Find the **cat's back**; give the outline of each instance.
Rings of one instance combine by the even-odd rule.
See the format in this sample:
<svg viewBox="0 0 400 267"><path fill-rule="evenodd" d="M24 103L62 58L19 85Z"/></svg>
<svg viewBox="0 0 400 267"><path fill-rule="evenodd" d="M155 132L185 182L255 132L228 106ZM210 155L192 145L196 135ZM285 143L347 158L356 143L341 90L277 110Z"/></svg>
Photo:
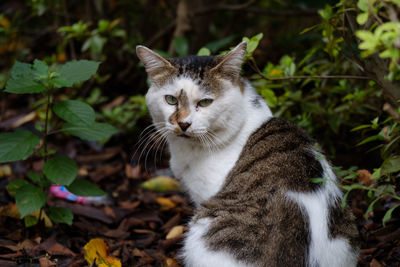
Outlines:
<svg viewBox="0 0 400 267"><path fill-rule="evenodd" d="M315 142L304 130L285 120L272 117L250 136L235 165L227 176L224 186L215 196L203 203L194 220L193 224L206 222L206 226L203 230L203 239L205 243L211 250L227 252L242 263L258 266L303 266L312 265L311 254L319 253L313 246L323 245L351 250L351 247L333 242L336 238L350 240L352 244L358 234L352 222L351 212L339 210L337 201L322 201L326 198L332 197L329 192L325 192L324 184L313 182L313 178L327 177L327 170L315 149ZM306 206L296 199L291 197L291 193L306 197L310 196L310 202L313 206L313 196L319 196L314 199L324 204L317 204L316 209L326 210L320 214L309 214ZM316 262L314 266L324 266L324 259ZM331 222L333 217L329 214L336 215L335 226ZM319 233L315 231L326 231L326 233ZM318 241L315 236L321 236Z"/></svg>

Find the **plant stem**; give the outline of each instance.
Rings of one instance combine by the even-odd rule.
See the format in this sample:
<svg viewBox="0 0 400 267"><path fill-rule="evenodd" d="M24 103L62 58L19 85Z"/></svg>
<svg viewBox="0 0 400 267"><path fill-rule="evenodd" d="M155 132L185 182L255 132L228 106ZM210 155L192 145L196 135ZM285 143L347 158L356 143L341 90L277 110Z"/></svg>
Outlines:
<svg viewBox="0 0 400 267"><path fill-rule="evenodd" d="M47 97L46 112L45 123L45 127L43 135L43 140L44 156L44 160L47 161L48 154L47 145L47 140L49 124L49 115L51 103L51 97L50 90L47 90Z"/></svg>

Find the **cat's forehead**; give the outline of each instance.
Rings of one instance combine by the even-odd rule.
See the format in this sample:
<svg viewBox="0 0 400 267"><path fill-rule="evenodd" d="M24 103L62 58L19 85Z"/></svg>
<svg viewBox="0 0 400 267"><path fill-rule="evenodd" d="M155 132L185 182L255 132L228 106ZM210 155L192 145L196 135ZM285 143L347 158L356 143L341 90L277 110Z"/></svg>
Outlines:
<svg viewBox="0 0 400 267"><path fill-rule="evenodd" d="M212 96L211 92L207 90L205 90L203 86L194 80L190 77L186 76L182 76L174 79L173 82L168 85L167 88L170 92L178 96L179 95L184 94L187 98L191 99L195 99L200 98L206 96Z"/></svg>
<svg viewBox="0 0 400 267"><path fill-rule="evenodd" d="M168 59L178 70L178 76L186 76L190 77L195 80L203 80L205 72L210 69L216 66L218 62L217 57L211 56L186 56L188 57L172 58Z"/></svg>

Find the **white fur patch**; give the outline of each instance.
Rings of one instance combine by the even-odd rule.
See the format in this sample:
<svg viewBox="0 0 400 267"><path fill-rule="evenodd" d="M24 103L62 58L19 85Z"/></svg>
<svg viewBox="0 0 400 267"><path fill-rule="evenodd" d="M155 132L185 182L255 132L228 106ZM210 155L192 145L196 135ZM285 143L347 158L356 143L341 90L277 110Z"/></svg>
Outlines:
<svg viewBox="0 0 400 267"><path fill-rule="evenodd" d="M247 265L243 263L238 261L230 254L226 252L220 251L213 251L208 249L202 236L206 233L212 220L208 218L203 218L195 222L191 222L189 226L189 231L185 240L183 250L180 256L183 260L186 266L191 267L249 267L252 265Z"/></svg>
<svg viewBox="0 0 400 267"><path fill-rule="evenodd" d="M329 208L333 206L336 201L341 198L341 192L336 183L336 177L329 164L326 160L323 155L313 150L315 156L320 163L323 169L323 176L326 180L325 185L316 192L310 193L288 192L288 197L298 203L302 209L303 213L308 217L311 241L309 248L308 262L310 267L347 267L356 266L357 262L357 254L351 246L348 241L342 238L331 238L329 231Z"/></svg>

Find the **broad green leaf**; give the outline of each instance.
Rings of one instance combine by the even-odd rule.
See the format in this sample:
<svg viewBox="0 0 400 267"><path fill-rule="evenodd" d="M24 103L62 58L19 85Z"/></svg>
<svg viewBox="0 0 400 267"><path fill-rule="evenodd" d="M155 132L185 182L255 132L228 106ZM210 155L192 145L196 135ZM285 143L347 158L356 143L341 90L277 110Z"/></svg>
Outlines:
<svg viewBox="0 0 400 267"><path fill-rule="evenodd" d="M30 156L34 152L34 148L39 145L39 139L36 135L29 131L25 130L16 130L15 132L7 133L0 133L0 163L15 161L20 160L24 160Z"/></svg>
<svg viewBox="0 0 400 267"><path fill-rule="evenodd" d="M39 82L35 80L34 70L32 70L32 64L22 63L17 61L13 66L10 72L10 78L7 82L5 90L6 92L19 94L30 93L40 93L46 91L46 87Z"/></svg>
<svg viewBox="0 0 400 267"><path fill-rule="evenodd" d="M46 177L51 181L57 184L62 185L69 185L73 182L77 175L78 167L75 161L66 156L56 156L46 161L43 167L43 171Z"/></svg>
<svg viewBox="0 0 400 267"><path fill-rule="evenodd" d="M89 125L78 125L71 123L66 123L62 128L62 130L67 132L84 140L94 141L96 140L100 140L108 138L117 132L116 128L109 124L105 123L100 123L94 122L93 124Z"/></svg>
<svg viewBox="0 0 400 267"><path fill-rule="evenodd" d="M61 118L68 122L72 123L76 125L86 125L94 123L95 119L95 113L92 107L85 103L80 101L74 100L65 100L67 101L57 102L53 107L53 111Z"/></svg>
<svg viewBox="0 0 400 267"><path fill-rule="evenodd" d="M48 68L47 64L42 61L35 59L33 64L33 68L35 71L34 73L36 78L46 78L48 76L48 72L49 68Z"/></svg>
<svg viewBox="0 0 400 267"><path fill-rule="evenodd" d="M95 185L89 181L85 179L76 179L71 185L67 186L67 189L72 193L79 196L102 196L106 195L106 193Z"/></svg>
<svg viewBox="0 0 400 267"><path fill-rule="evenodd" d="M57 80L56 86L59 87L67 86L68 87L78 83L84 82L97 72L100 62L91 61L85 60L81 60L77 61L75 60L66 63L57 69L58 74L59 72L59 77L55 78L56 82Z"/></svg>
<svg viewBox="0 0 400 267"><path fill-rule="evenodd" d="M386 222L391 219L393 211L400 206L400 204L398 204L394 206L387 211L384 216L382 220L383 226L386 226Z"/></svg>
<svg viewBox="0 0 400 267"><path fill-rule="evenodd" d="M211 52L208 48L204 47L203 47L198 51L197 56L208 56L212 53Z"/></svg>
<svg viewBox="0 0 400 267"><path fill-rule="evenodd" d="M182 37L176 37L173 41L173 45L175 50L180 57L185 56L187 56L189 51L189 46L188 41L186 38Z"/></svg>
<svg viewBox="0 0 400 267"><path fill-rule="evenodd" d="M45 204L46 200L46 195L44 191L39 188L31 184L28 184L24 186L17 190L15 197L17 206L22 218L29 214L38 210L42 208Z"/></svg>
<svg viewBox="0 0 400 267"><path fill-rule="evenodd" d="M6 188L8 192L11 196L15 196L16 192L22 187L29 184L29 182L25 180L21 179L15 179L17 180L13 180L8 184L7 184Z"/></svg>
<svg viewBox="0 0 400 267"><path fill-rule="evenodd" d="M387 159L382 163L381 168L381 175L385 175L393 173L400 171L400 156L394 156L392 157Z"/></svg>
<svg viewBox="0 0 400 267"><path fill-rule="evenodd" d="M73 214L70 209L63 207L51 207L49 212L49 216L54 222L59 223L65 223L69 225L72 225L73 217L74 217Z"/></svg>

